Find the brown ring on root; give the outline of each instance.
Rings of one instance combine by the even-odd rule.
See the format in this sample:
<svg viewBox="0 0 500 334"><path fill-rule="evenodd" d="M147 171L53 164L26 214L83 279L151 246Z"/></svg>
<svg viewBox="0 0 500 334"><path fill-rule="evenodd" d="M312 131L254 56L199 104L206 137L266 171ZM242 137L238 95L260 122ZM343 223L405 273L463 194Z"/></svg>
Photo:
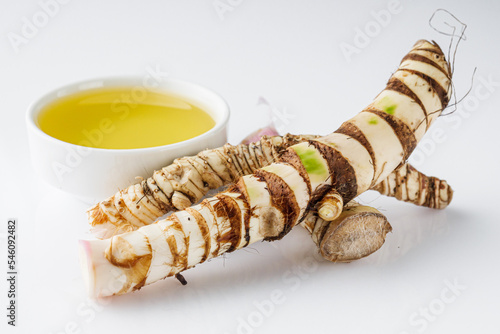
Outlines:
<svg viewBox="0 0 500 334"><path fill-rule="evenodd" d="M376 115L385 120L388 125L392 128L395 134L398 138L403 148L404 153L403 162L407 160L417 145L417 141L415 136L413 132L408 125L396 117L383 111L373 108L368 108L363 111L372 113Z"/></svg>
<svg viewBox="0 0 500 334"><path fill-rule="evenodd" d="M348 121L342 124L339 129L334 132L346 135L356 140L366 149L369 154L372 161L373 167L375 171L377 168L377 163L375 154L373 148L368 140L362 131L354 124Z"/></svg>
<svg viewBox="0 0 500 334"><path fill-rule="evenodd" d="M289 232L296 224L299 218L300 209L297 203L294 193L288 184L276 174L263 170L257 170L254 174L254 176L266 183L266 187L269 193L271 199L271 203L273 207L280 211L284 218L281 226L276 226L276 219L271 219L267 220L263 219L261 221L261 232L265 235L264 240L267 241L279 240Z"/></svg>
<svg viewBox="0 0 500 334"><path fill-rule="evenodd" d="M330 174L332 178L332 187L335 188L342 197L345 203L347 203L353 199L357 194L357 183L355 171L347 159L336 149L324 143L314 140L309 140L309 143L316 148L327 162Z"/></svg>

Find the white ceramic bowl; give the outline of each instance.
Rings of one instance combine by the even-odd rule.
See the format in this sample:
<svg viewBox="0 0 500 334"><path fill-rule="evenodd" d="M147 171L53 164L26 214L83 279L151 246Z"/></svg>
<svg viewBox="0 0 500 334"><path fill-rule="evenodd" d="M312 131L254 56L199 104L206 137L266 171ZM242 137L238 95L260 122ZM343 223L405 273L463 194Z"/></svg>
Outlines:
<svg viewBox="0 0 500 334"><path fill-rule="evenodd" d="M102 87L129 87L133 89L140 89L147 88L145 78L123 77L89 80L62 87L43 96L29 107L26 118L32 163L39 176L51 185L76 196L88 203L92 203L105 199L117 191L137 182L136 176L149 177L153 171L169 164L177 157L195 154L203 149L221 146L226 143L227 124L229 117L229 108L227 104L219 95L208 89L192 83L169 79L163 79L155 83L154 89L178 96L196 105L209 113L215 121L215 126L208 131L194 138L178 143L156 147L137 149L104 149L92 148L71 144L54 138L41 131L36 122L40 111L46 105L61 97L87 90Z"/></svg>

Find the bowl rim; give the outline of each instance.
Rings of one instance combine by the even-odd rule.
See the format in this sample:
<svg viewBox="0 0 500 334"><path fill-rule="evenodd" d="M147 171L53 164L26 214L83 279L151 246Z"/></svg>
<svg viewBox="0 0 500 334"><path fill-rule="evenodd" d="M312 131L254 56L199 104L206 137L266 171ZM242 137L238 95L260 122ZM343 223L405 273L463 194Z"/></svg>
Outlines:
<svg viewBox="0 0 500 334"><path fill-rule="evenodd" d="M45 139L53 142L59 145L68 145L74 149L87 150L90 152L107 152L117 154L123 154L141 152L162 151L166 149L172 149L181 148L194 142L201 141L209 136L222 130L226 127L230 117L230 109L226 100L219 94L213 90L194 82L170 78L163 79L155 89L169 91L165 86L166 84L181 85L200 90L216 99L223 106L223 110L217 112L219 121L214 119L215 123L214 127L199 135L179 142L158 146L140 148L122 149L97 148L70 143L53 137L42 131L36 123L36 117L44 105L55 101L60 98L59 93L64 90L72 90L68 95L73 94L100 87L96 87L80 88L81 86L99 82L104 83L101 87L126 87L134 85L134 83L143 82L143 76L130 76L108 76L76 81L71 83L60 86L43 94L30 104L25 115L25 119L27 126L27 130ZM105 85L111 81L116 81L117 85ZM193 97L191 102L196 103L196 97ZM186 96L187 100L191 97Z"/></svg>

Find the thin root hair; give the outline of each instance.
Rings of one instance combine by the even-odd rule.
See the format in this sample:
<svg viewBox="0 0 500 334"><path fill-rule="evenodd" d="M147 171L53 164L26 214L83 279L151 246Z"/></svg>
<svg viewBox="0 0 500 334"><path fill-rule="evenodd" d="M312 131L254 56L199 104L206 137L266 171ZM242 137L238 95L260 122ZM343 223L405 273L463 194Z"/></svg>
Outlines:
<svg viewBox="0 0 500 334"><path fill-rule="evenodd" d="M441 34L446 36L450 36L450 42L448 48L448 58L451 65L450 66L451 73L453 76L456 55L459 45L462 40L466 40L465 31L468 25L461 21L454 15L450 11L441 8L434 11L428 22L430 27L437 32ZM433 20L435 16L438 12L444 12L451 16L454 19L461 24L462 28L459 35L456 34L456 27L451 25L447 22L442 22L451 28L452 28L452 34L448 33L437 28L433 24ZM458 37L458 41L457 41L454 49L452 53L454 39L456 37Z"/></svg>
<svg viewBox="0 0 500 334"><path fill-rule="evenodd" d="M471 92L473 87L474 81L474 77L476 73L477 69L477 67L475 67L472 74L470 87L469 88L465 94L457 101L456 94L457 93L454 93L454 98L455 102L449 105L444 109L451 107L455 108L450 112L449 112L445 114L443 113L439 116L447 116L453 114L457 109L457 105L461 103ZM451 82L451 85L453 85L453 90L455 91L455 88L453 82Z"/></svg>
<svg viewBox="0 0 500 334"><path fill-rule="evenodd" d="M256 249L252 247L246 247L241 249L251 254L260 255L260 252Z"/></svg>
<svg viewBox="0 0 500 334"><path fill-rule="evenodd" d="M434 11L428 22L430 27L437 32L441 34L446 36L450 36L450 41L448 47L447 57L449 62L450 76L450 83L449 90L451 89L454 102L448 105L445 109L451 107L455 108L453 110L444 114L443 113L439 116L446 116L452 114L457 110L456 106L469 94L472 88L473 84L473 80L476 69L474 71L471 81L471 86L465 95L461 98L457 100L456 92L455 87L453 80L452 80L455 68L455 64L458 48L462 40L466 40L465 32L467 28L467 24L460 20L448 10L440 8ZM433 20L438 12L444 12L461 25L460 33L457 33L457 27L445 21L442 22L453 30L451 33L441 30L434 25ZM442 111L438 110L430 114ZM458 39L455 44L455 38L459 38Z"/></svg>

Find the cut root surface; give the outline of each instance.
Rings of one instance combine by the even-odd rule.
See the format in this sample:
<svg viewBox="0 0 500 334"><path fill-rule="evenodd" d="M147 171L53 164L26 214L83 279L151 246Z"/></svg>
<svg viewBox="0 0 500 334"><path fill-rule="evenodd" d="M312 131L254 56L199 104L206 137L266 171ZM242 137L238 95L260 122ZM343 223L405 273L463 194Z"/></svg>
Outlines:
<svg viewBox="0 0 500 334"><path fill-rule="evenodd" d="M382 214L374 212L360 212L344 218L341 215L339 224L331 224L322 239L320 246L320 251L323 257L328 260L334 262L350 262L368 256L377 250L384 244L387 233L392 231L392 227L387 220Z"/></svg>

